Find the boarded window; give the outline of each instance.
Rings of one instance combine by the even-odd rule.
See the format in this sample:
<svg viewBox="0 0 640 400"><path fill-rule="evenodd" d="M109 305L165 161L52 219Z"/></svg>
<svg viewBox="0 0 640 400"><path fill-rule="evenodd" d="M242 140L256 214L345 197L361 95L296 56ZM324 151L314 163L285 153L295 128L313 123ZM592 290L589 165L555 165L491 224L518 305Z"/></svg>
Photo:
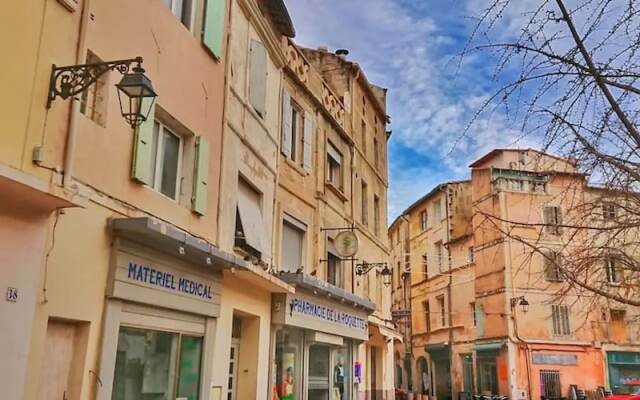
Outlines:
<svg viewBox="0 0 640 400"><path fill-rule="evenodd" d="M543 210L543 214L545 229L546 232L553 235L558 235L562 234L562 213L560 207L556 206L545 206Z"/></svg>
<svg viewBox="0 0 640 400"><path fill-rule="evenodd" d="M380 235L380 211L381 213L380 206L380 200L378 196L374 195L374 231L376 235Z"/></svg>
<svg viewBox="0 0 640 400"><path fill-rule="evenodd" d="M556 251L549 251L544 254L544 266L545 276L546 280L551 281L561 281L562 279L561 267L562 257L560 253Z"/></svg>
<svg viewBox="0 0 640 400"><path fill-rule="evenodd" d="M263 44L253 39L250 46L250 71L249 92L250 102L255 111L263 118L266 116L266 101L267 79L267 61L266 50Z"/></svg>
<svg viewBox="0 0 640 400"><path fill-rule="evenodd" d="M609 221L615 220L616 218L616 208L615 204L609 203L605 203L603 206L603 219Z"/></svg>
<svg viewBox="0 0 640 400"><path fill-rule="evenodd" d="M439 224L441 222L442 218L442 210L441 199L437 199L434 203L433 207L434 209L434 222L435 224Z"/></svg>
<svg viewBox="0 0 640 400"><path fill-rule="evenodd" d="M440 315L440 326L443 327L447 326L446 315L446 311L445 300L444 295L441 295L436 298L438 306L438 311Z"/></svg>
<svg viewBox="0 0 640 400"><path fill-rule="evenodd" d="M569 313L569 307L566 305L552 305L552 326L553 334L557 336L566 336L571 334L570 326Z"/></svg>
<svg viewBox="0 0 640 400"><path fill-rule="evenodd" d="M625 318L626 314L625 310L610 310L611 326L611 339L616 343L622 343L627 341L626 328Z"/></svg>

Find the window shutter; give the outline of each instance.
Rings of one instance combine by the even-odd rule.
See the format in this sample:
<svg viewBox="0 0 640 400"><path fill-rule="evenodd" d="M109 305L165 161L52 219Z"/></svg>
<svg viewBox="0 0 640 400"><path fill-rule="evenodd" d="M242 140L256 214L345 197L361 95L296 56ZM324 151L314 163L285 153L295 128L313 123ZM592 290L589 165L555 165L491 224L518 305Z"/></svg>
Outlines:
<svg viewBox="0 0 640 400"><path fill-rule="evenodd" d="M153 181L151 161L153 152L152 143L155 120L155 104L150 110L147 119L135 129L134 143L132 165L132 178L143 184L152 185ZM142 99L141 109L146 109L153 100L151 97Z"/></svg>
<svg viewBox="0 0 640 400"><path fill-rule="evenodd" d="M563 233L563 229L561 225L563 224L562 211L560 207L555 207L555 212L556 216L555 221L556 219L556 231L559 236Z"/></svg>
<svg viewBox="0 0 640 400"><path fill-rule="evenodd" d="M202 36L203 44L218 58L222 58L225 7L225 0L207 0L205 12L204 27Z"/></svg>
<svg viewBox="0 0 640 400"><path fill-rule="evenodd" d="M292 111L291 98L289 92L283 89L282 102L282 130L281 147L281 151L286 157L291 158L292 125Z"/></svg>
<svg viewBox="0 0 640 400"><path fill-rule="evenodd" d="M307 174L309 174L312 172L313 160L313 153L314 131L313 120L310 114L305 112L304 121L303 148L303 167Z"/></svg>
<svg viewBox="0 0 640 400"><path fill-rule="evenodd" d="M265 116L266 108L265 104L266 100L266 79L267 75L266 66L266 51L262 43L252 39L250 50L250 72L249 93L250 101L255 110L263 117Z"/></svg>
<svg viewBox="0 0 640 400"><path fill-rule="evenodd" d="M553 232L552 219L553 208L547 206L543 208L543 222L545 225L545 231L548 232Z"/></svg>
<svg viewBox="0 0 640 400"><path fill-rule="evenodd" d="M195 158L193 184L192 207L192 211L200 215L205 215L207 208L208 180L209 154L209 145L206 139L200 136L196 138Z"/></svg>
<svg viewBox="0 0 640 400"><path fill-rule="evenodd" d="M481 304L477 304L476 302L475 307L477 325L476 328L476 333L478 337L483 337L484 335L485 316L484 311L484 306Z"/></svg>

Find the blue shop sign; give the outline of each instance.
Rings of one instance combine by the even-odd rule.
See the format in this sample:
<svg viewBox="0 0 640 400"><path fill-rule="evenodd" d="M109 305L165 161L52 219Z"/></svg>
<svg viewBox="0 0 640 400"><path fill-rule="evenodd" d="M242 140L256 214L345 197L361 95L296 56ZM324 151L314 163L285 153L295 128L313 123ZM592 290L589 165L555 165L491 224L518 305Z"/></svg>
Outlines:
<svg viewBox="0 0 640 400"><path fill-rule="evenodd" d="M204 299L212 299L212 289L210 285L191 279L185 277L177 276L171 273L160 270L154 267L138 264L133 262L129 262L127 275L128 279L144 283L149 285L167 289L173 291L186 294Z"/></svg>

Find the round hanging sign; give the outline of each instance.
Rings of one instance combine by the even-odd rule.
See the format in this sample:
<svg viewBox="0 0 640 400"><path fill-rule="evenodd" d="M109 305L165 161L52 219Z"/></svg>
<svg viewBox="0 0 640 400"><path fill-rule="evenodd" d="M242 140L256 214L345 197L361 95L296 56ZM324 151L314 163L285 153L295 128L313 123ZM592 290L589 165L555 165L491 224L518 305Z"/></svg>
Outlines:
<svg viewBox="0 0 640 400"><path fill-rule="evenodd" d="M335 249L339 256L345 258L354 256L358 250L358 239L356 235L353 231L342 231L335 236L334 243Z"/></svg>

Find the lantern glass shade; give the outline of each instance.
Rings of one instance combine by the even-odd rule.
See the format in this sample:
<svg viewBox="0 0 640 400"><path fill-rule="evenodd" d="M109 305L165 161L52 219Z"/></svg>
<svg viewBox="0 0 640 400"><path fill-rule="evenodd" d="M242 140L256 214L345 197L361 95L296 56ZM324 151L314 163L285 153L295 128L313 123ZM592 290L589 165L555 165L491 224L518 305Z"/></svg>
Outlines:
<svg viewBox="0 0 640 400"><path fill-rule="evenodd" d="M521 307L523 313L527 313L529 310L530 303L524 298L522 298L519 303L519 304Z"/></svg>
<svg viewBox="0 0 640 400"><path fill-rule="evenodd" d="M150 79L144 75L144 69L137 67L132 72L124 74L120 82L116 86L118 89L118 97L122 115L134 129L146 120L157 96L154 90Z"/></svg>
<svg viewBox="0 0 640 400"><path fill-rule="evenodd" d="M392 282L391 281L392 277L392 273L390 269L385 265L381 272L381 274L383 277L383 282L385 286L390 286Z"/></svg>

